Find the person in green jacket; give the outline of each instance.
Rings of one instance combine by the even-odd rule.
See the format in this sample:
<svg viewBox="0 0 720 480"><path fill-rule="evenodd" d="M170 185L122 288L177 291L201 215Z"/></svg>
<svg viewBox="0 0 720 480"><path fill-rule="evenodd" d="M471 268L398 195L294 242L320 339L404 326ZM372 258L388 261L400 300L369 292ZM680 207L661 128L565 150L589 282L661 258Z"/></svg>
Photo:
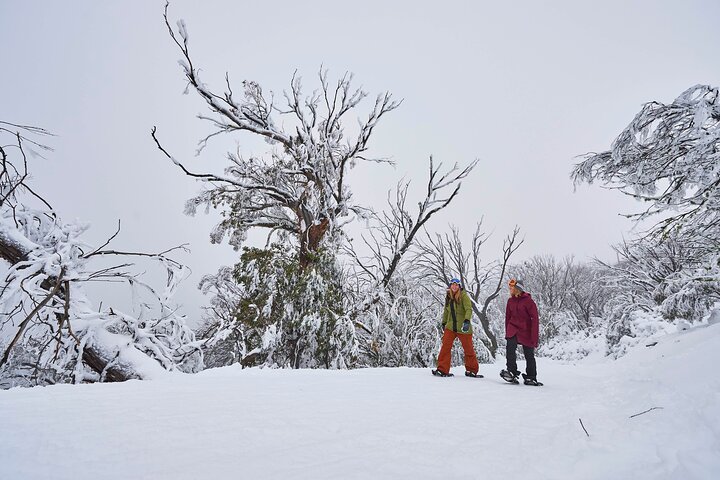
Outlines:
<svg viewBox="0 0 720 480"><path fill-rule="evenodd" d="M460 279L452 278L446 294L445 305L443 313L442 324L444 329L441 348L437 362L437 368L431 372L438 376L452 376L450 370L452 346L456 337L460 340L464 353L465 375L472 377L484 377L478 374L479 367L472 339L472 326L470 321L472 313L472 304L468 295L462 287Z"/></svg>

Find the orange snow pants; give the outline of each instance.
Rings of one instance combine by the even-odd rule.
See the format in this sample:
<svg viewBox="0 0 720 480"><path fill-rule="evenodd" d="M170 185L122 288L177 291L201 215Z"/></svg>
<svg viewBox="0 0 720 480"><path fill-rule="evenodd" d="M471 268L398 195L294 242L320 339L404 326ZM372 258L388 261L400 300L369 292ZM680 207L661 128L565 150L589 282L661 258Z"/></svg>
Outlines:
<svg viewBox="0 0 720 480"><path fill-rule="evenodd" d="M466 370L474 373L478 373L479 367L472 341L472 334L460 334L445 328L442 340L442 344L437 363L437 369L444 373L449 373L451 361L451 352L454 341L456 337L460 340L464 353L464 362Z"/></svg>

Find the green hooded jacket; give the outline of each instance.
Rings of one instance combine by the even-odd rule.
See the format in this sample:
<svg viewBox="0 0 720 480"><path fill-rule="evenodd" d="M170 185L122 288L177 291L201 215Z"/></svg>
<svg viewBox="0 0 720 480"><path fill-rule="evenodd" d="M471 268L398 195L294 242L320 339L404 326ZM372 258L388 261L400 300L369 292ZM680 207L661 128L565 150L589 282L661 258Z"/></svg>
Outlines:
<svg viewBox="0 0 720 480"><path fill-rule="evenodd" d="M447 291L442 321L443 327L460 334L472 334L472 324L470 323L469 328L467 332L462 332L462 328L464 320L470 320L472 315L472 307L471 300L463 288L460 293L460 302L452 302L454 307L457 324L457 330L453 330L453 319L450 306L452 299Z"/></svg>

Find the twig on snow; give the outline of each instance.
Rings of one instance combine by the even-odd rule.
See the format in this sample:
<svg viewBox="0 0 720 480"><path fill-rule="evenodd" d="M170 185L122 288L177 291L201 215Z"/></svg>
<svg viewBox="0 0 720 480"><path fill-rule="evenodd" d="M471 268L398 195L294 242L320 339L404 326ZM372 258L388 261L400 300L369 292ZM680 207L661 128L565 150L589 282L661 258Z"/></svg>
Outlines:
<svg viewBox="0 0 720 480"><path fill-rule="evenodd" d="M579 421L583 429L588 437L589 437L589 434L583 423L581 418L579 418Z"/></svg>
<svg viewBox="0 0 720 480"><path fill-rule="evenodd" d="M658 407L656 406L644 411L630 416L629 418L632 418L649 412L656 409L663 409L663 407Z"/></svg>

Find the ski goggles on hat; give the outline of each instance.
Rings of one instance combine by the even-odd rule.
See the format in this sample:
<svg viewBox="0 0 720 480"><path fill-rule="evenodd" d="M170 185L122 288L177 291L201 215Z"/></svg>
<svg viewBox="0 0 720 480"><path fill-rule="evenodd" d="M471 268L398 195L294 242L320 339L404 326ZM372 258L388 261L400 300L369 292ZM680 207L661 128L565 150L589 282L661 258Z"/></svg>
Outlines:
<svg viewBox="0 0 720 480"><path fill-rule="evenodd" d="M450 280L450 284L454 284L453 283L460 285L461 283L461 282L458 278L454 278Z"/></svg>
<svg viewBox="0 0 720 480"><path fill-rule="evenodd" d="M516 288L524 292L526 290L525 287L521 281L516 279L511 279L508 283L509 287L512 288Z"/></svg>

